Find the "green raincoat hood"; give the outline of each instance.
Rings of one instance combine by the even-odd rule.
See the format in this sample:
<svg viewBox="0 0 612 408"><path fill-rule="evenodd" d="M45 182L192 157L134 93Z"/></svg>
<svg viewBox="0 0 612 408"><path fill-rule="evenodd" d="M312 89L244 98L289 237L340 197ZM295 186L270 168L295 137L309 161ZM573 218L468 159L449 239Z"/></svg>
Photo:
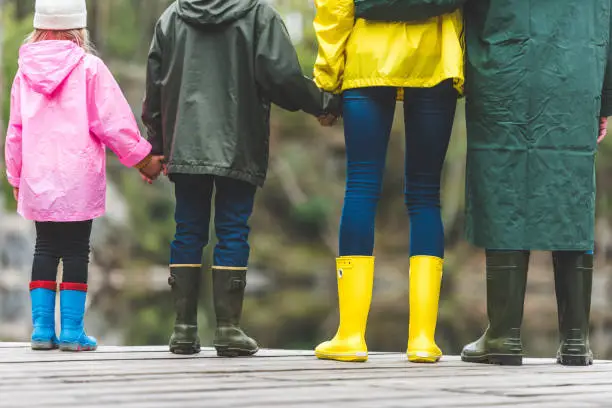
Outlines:
<svg viewBox="0 0 612 408"><path fill-rule="evenodd" d="M193 25L216 25L230 23L235 21L246 15L258 2L258 0L178 0L178 15L186 22Z"/></svg>

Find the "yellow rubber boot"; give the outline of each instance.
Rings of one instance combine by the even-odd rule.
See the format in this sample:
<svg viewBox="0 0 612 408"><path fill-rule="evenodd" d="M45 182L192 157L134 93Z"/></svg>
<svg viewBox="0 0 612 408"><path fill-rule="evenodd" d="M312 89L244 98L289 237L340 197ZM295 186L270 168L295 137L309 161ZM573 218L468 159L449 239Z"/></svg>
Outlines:
<svg viewBox="0 0 612 408"><path fill-rule="evenodd" d="M419 363L434 363L440 360L442 353L434 339L438 313L439 298L443 268L443 259L431 256L412 256L410 260L410 279L409 298L410 316L407 355L409 361Z"/></svg>
<svg viewBox="0 0 612 408"><path fill-rule="evenodd" d="M371 302L374 272L374 257L368 256L347 256L337 258L337 272L339 307L339 328L334 338L319 345L315 350L315 355L320 359L325 359L350 362L365 362L368 357L365 335L367 320Z"/></svg>

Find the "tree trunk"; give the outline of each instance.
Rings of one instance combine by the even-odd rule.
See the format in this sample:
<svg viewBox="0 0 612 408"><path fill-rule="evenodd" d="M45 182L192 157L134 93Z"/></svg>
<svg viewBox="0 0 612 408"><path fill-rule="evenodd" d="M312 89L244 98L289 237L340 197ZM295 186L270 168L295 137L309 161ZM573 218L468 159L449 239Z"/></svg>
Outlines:
<svg viewBox="0 0 612 408"><path fill-rule="evenodd" d="M95 1L89 1L88 6L88 26L92 41L99 51L101 46L100 42L100 38L99 17L99 2L94 0Z"/></svg>
<svg viewBox="0 0 612 408"><path fill-rule="evenodd" d="M31 5L33 2L21 0L16 0L14 1L15 5L15 17L16 15L17 20L21 20L27 17L29 13L31 10ZM4 1L0 1L0 4L4 3Z"/></svg>
<svg viewBox="0 0 612 408"><path fill-rule="evenodd" d="M3 118L3 106L5 86L4 85L4 76L3 55L4 33L4 24L3 26L5 0L0 0L0 134L4 135L4 130L5 130ZM0 141L3 142L1 135L0 137ZM2 163L2 159L0 157L0 164Z"/></svg>

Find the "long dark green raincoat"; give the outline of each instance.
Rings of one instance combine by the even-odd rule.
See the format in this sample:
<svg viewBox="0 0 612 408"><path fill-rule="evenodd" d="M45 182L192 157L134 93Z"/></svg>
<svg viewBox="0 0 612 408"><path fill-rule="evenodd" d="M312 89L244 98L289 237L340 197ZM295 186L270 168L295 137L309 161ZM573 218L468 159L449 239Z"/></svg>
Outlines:
<svg viewBox="0 0 612 408"><path fill-rule="evenodd" d="M610 0L469 0L465 6L467 58L466 69L466 93L468 146L466 199L467 211L467 237L474 245L494 249L565 250L591 250L594 244L595 179L594 169L600 116L612 116L612 65L610 61Z"/></svg>
<svg viewBox="0 0 612 408"><path fill-rule="evenodd" d="M422 18L464 4L467 55L466 80L468 145L466 198L467 204L467 237L473 244L492 249L566 250L591 250L594 244L595 164L599 117L612 115L612 62L610 58L611 20L611 0L466 0L355 0L358 17L373 20L415 22Z"/></svg>

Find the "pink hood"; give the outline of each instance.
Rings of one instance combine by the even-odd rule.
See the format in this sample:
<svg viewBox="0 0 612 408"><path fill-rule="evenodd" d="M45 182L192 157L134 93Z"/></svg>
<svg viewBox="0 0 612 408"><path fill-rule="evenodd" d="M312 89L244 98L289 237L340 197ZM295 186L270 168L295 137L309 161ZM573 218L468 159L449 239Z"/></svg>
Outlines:
<svg viewBox="0 0 612 408"><path fill-rule="evenodd" d="M19 67L22 74L29 87L36 92L47 96L52 94L65 80L79 64L86 54L82 48L70 41L43 41L22 46L19 53Z"/></svg>

